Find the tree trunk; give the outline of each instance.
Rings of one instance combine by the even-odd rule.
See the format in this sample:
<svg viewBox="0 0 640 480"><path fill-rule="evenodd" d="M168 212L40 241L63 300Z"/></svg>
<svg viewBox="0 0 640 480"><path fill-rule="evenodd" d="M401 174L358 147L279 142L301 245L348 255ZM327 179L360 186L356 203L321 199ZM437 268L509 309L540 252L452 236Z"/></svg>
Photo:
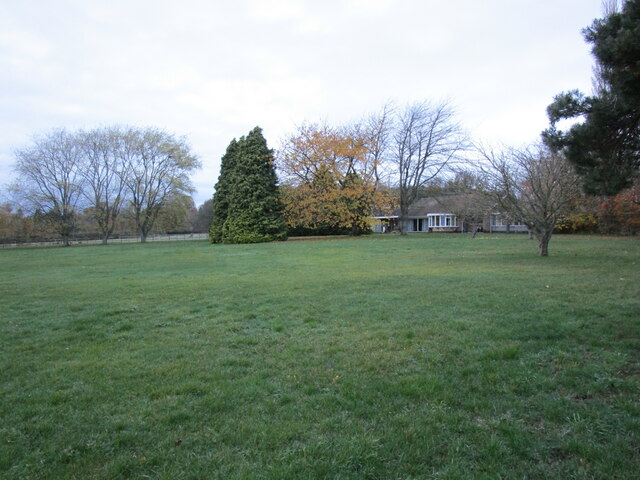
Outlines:
<svg viewBox="0 0 640 480"><path fill-rule="evenodd" d="M401 214L399 218L398 226L399 232L400 230L400 235L407 235L407 217Z"/></svg>
<svg viewBox="0 0 640 480"><path fill-rule="evenodd" d="M407 235L407 231L408 209L409 205L402 205L402 201L401 203L400 210L400 214L398 220L398 228L400 232L400 235Z"/></svg>
<svg viewBox="0 0 640 480"><path fill-rule="evenodd" d="M115 228L115 224L116 223L112 222L110 227L102 229L102 244L107 246L109 237L112 236Z"/></svg>
<svg viewBox="0 0 640 480"><path fill-rule="evenodd" d="M539 249L539 254L544 257L548 256L548 245L552 234L552 230L544 230L538 235Z"/></svg>

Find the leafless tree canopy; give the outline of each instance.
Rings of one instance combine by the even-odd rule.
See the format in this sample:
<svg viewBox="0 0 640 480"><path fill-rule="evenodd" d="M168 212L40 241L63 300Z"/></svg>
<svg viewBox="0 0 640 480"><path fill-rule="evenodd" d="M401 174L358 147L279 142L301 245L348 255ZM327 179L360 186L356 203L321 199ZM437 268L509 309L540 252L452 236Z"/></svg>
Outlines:
<svg viewBox="0 0 640 480"><path fill-rule="evenodd" d="M131 203L141 237L142 242L144 242L165 202L178 193L192 191L188 173L199 166L199 162L191 153L185 139L178 139L162 131L153 129L145 130L129 130L125 136L127 148L126 148L124 164L127 171L126 184L131 197Z"/></svg>
<svg viewBox="0 0 640 480"><path fill-rule="evenodd" d="M16 160L15 169L19 177L19 183L13 187L25 205L33 210L48 214L54 226L62 238L65 245L68 245L69 237L75 228L76 210L81 199L84 186L84 181L81 150L73 135L62 129L52 131L49 135L35 138L32 146L16 152Z"/></svg>
<svg viewBox="0 0 640 480"><path fill-rule="evenodd" d="M579 193L579 180L571 166L561 154L552 153L541 145L523 150L512 149L500 152L479 148L482 159L481 169L486 179L487 192L494 204L496 210L526 224L532 234L538 239L540 256L548 256L548 244L558 219L568 211L572 201Z"/></svg>
<svg viewBox="0 0 640 480"><path fill-rule="evenodd" d="M78 140L84 158L83 175L85 186L83 193L100 230L105 244L115 228L117 218L127 197L126 182L128 175L128 168L124 161L126 148L123 129L118 127L109 127L88 131L82 131L78 133Z"/></svg>
<svg viewBox="0 0 640 480"><path fill-rule="evenodd" d="M388 151L390 144L392 132L394 108L392 104L387 102L379 112L369 115L364 121L360 123L366 148L366 161L373 176L374 183L376 187L380 184L384 177L388 177L388 170L385 166L386 155Z"/></svg>
<svg viewBox="0 0 640 480"><path fill-rule="evenodd" d="M410 105L397 114L392 137L392 151L390 155L397 181L400 197L400 226L404 225L409 207L416 199L420 189L460 160L460 155L467 147L467 139L462 128L455 118L453 108L446 102L435 104L423 102Z"/></svg>
<svg viewBox="0 0 640 480"><path fill-rule="evenodd" d="M112 232L118 215L127 204L131 204L143 242L165 202L177 194L191 192L188 174L200 165L185 140L159 130L116 127L109 127L72 133L62 129L34 139L33 146L17 151L15 168L19 179L13 189L21 197L23 205L48 215L66 245L74 229L78 208L90 208L105 241Z"/></svg>

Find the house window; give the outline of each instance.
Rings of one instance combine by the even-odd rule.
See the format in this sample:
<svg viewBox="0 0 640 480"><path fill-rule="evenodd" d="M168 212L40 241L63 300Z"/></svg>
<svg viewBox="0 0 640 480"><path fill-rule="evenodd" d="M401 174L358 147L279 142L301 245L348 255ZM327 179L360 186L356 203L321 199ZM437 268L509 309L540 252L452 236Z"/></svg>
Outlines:
<svg viewBox="0 0 640 480"><path fill-rule="evenodd" d="M457 227L457 216L450 214L430 214L428 217L428 227Z"/></svg>
<svg viewBox="0 0 640 480"><path fill-rule="evenodd" d="M414 232L418 232L423 231L423 219L419 219L415 218L417 219L413 219L413 230Z"/></svg>

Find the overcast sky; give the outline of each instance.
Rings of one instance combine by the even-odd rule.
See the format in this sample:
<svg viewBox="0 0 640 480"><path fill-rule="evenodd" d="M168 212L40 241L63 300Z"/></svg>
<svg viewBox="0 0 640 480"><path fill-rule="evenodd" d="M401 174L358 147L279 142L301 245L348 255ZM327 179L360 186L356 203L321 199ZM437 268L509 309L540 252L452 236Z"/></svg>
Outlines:
<svg viewBox="0 0 640 480"><path fill-rule="evenodd" d="M580 32L601 14L601 0L152 0L0 0L0 185L3 189L11 180L15 149L29 145L33 136L61 126L71 129L117 124L158 127L187 138L204 166L193 178L197 205L211 196L219 171L220 159L231 139L247 134L256 124L262 127L271 148L304 121L328 121L331 125L353 120L378 110L390 99L401 105L413 101L451 99L460 120L474 138L490 143L520 145L534 141L547 124L545 109L558 92L578 88L589 93L593 60Z"/></svg>

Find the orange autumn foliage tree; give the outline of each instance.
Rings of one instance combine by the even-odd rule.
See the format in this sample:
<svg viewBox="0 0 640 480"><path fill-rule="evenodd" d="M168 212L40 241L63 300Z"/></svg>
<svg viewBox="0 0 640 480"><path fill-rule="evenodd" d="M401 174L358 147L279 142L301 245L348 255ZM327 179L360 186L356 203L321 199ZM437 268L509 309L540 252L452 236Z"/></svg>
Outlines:
<svg viewBox="0 0 640 480"><path fill-rule="evenodd" d="M387 203L387 198L378 188L378 162L371 154L366 133L360 128L345 128L339 129L311 124L302 126L283 143L278 155L278 167L281 173L282 183L281 189L284 206L284 217L291 233L346 233L357 235L370 230L370 216L374 209Z"/></svg>
<svg viewBox="0 0 640 480"><path fill-rule="evenodd" d="M635 184L631 188L605 200L599 207L598 217L600 230L604 233L626 235L637 235L640 231L640 180L636 180Z"/></svg>

